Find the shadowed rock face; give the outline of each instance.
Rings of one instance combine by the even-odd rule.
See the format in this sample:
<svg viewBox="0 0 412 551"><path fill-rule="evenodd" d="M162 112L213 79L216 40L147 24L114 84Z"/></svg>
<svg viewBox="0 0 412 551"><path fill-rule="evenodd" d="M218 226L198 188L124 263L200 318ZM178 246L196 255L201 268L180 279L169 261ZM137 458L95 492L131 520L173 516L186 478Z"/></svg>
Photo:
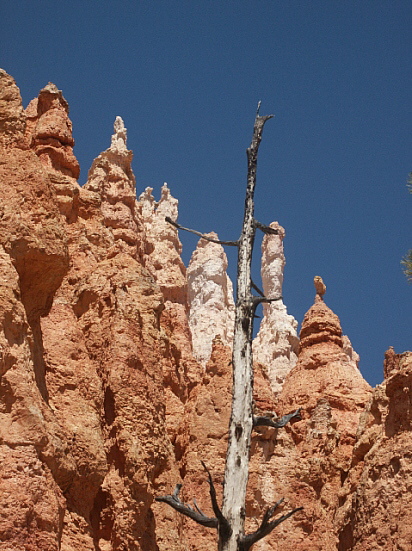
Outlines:
<svg viewBox="0 0 412 551"><path fill-rule="evenodd" d="M233 304L223 248L201 240L186 275L177 230L165 221L165 216L177 220L177 202L164 184L158 203L149 188L136 199L136 186L122 118L116 118L110 146L95 159L86 185L80 189L67 103L57 87L49 83L24 111L18 89L11 76L0 70L0 448L0 549L34 551L208 551L215 548L216 533L180 516L164 504L154 502L154 496L172 493L176 483L183 483L181 498L190 503L194 496L205 513L213 516L202 459L211 471L220 497L223 477L231 399L230 333L233 319ZM268 506L284 496L283 513L301 504L306 508L254 547L260 551L362 551L368 549L411 549L411 535L407 516L410 510L411 404L411 354L388 350L385 357L385 381L372 391L357 369L357 358L335 315L322 300L326 288L319 277L315 302L303 320L298 354L294 321L281 303L267 306L255 350L256 356L254 398L256 412L282 415L302 406L302 418L283 429L260 427L253 432L246 513L248 531L255 530ZM284 258L281 235L264 237L262 283L267 295L281 294ZM278 366L280 358L291 360L280 377Z"/></svg>
<svg viewBox="0 0 412 551"><path fill-rule="evenodd" d="M342 505L337 514L337 524L339 528L339 551L358 551L377 548L396 549L409 549L412 543L412 529L409 521L412 449L412 353L395 354L392 347L385 353L385 381L373 390L371 399L361 417L349 475L343 487L341 497Z"/></svg>

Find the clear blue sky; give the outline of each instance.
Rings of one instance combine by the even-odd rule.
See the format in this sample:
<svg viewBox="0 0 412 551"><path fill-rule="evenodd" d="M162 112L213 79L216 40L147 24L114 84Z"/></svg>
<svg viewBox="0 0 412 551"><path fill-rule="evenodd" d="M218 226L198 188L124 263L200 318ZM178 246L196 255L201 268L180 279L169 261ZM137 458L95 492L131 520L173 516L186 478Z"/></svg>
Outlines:
<svg viewBox="0 0 412 551"><path fill-rule="evenodd" d="M261 114L274 113L276 117L267 123L260 152L256 206L257 218L265 224L277 219L286 229L285 248L287 259L283 297L290 313L300 321L314 298L313 275L321 275L327 285L326 303L339 315L344 331L361 357L360 369L371 385L381 382L384 351L392 344L398 353L411 348L411 290L401 270L400 260L412 245L411 219L412 199L406 188L407 175L412 169L411 95L412 85L412 2L396 0L260 1L83 1L3 0L1 4L0 66L15 77L25 105L51 80L62 90L70 105L82 184L94 157L109 146L116 114L122 116L128 129L128 145L133 151L138 194L147 186L154 187L157 198L165 180L180 203L180 223L204 231L216 230L223 239L237 239L242 222L246 173L245 149L250 142L256 103L262 99ZM196 243L196 237L182 234L186 264ZM229 250L232 278L236 269L235 255Z"/></svg>

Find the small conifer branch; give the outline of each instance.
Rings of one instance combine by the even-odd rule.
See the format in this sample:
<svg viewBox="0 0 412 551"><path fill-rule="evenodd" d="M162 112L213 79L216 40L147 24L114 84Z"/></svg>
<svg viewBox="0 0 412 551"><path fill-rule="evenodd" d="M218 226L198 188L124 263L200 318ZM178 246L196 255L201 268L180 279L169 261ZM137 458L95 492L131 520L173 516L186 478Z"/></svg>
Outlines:
<svg viewBox="0 0 412 551"><path fill-rule="evenodd" d="M301 419L301 407L295 411L291 413L287 414L282 417L278 419L274 419L268 416L253 416L253 427L262 426L268 426L276 428L280 428L285 426L290 420L295 419Z"/></svg>
<svg viewBox="0 0 412 551"><path fill-rule="evenodd" d="M212 528L218 528L218 519L214 517L208 517L202 512L200 511L195 502L196 511L189 505L184 503L180 500L179 495L182 484L177 484L173 493L173 495L167 495L163 496L155 497L155 501L167 503L167 504L180 513L190 518L200 524L207 527Z"/></svg>
<svg viewBox="0 0 412 551"><path fill-rule="evenodd" d="M239 241L224 241L212 238L206 234L204 234L195 230L190 229L182 226L176 222L175 222L169 217L165 217L165 220L172 225L178 229L180 229L194 234L208 241L219 244L223 245L232 246L237 246L239 245Z"/></svg>

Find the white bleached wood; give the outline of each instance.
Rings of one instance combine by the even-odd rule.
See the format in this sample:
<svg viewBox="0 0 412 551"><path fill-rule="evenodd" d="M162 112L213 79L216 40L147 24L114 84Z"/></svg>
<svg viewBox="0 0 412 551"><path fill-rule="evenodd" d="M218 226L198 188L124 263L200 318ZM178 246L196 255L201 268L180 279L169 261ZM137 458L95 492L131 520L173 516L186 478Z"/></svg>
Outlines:
<svg viewBox="0 0 412 551"><path fill-rule="evenodd" d="M238 247L237 290L232 360L233 370L232 410L229 431L228 449L226 459L224 492L222 512L233 531L225 542L219 537L219 551L238 551L238 545L244 534L245 508L246 491L249 472L249 457L253 419L253 386L252 341L254 306L254 298L252 294L251 264L256 228L254 217L254 194L256 182L257 156L265 122L273 116L260 116L257 111L251 145L247 150L248 168L247 184L243 225Z"/></svg>

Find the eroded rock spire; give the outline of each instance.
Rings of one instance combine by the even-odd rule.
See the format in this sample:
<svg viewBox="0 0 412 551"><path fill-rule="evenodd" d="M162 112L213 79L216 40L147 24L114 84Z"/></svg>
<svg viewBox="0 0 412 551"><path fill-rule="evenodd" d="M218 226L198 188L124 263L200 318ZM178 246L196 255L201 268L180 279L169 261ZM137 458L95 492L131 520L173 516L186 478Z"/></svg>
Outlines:
<svg viewBox="0 0 412 551"><path fill-rule="evenodd" d="M164 183L161 190L161 198L157 202L152 195L153 188L147 187L139 198L139 202L146 235L146 246L145 265L153 275L161 289L166 300L179 303L186 304L186 269L181 258L182 246L176 229L164 219L168 216L176 222L178 215L178 200L171 195L168 185Z"/></svg>
<svg viewBox="0 0 412 551"><path fill-rule="evenodd" d="M136 182L132 167L133 152L126 147L127 134L122 118L117 116L114 123L114 133L111 138L111 145L94 160L88 174L88 180L83 190L95 193L101 200L101 210L106 228L109 228L116 242L116 250L127 252L136 257L142 257L143 253L142 246L142 224L136 198Z"/></svg>
<svg viewBox="0 0 412 551"><path fill-rule="evenodd" d="M263 319L258 333L253 343L254 361L260 363L266 368L271 387L275 394L279 393L286 375L296 363L299 343L297 332L297 322L292 315L288 315L286 307L282 300L267 304L263 304ZM283 274L285 263L285 258L283 248L283 240L286 232L276 221L269 225L280 232L276 235L265 234L262 244L261 274L264 294L269 298L282 295Z"/></svg>
<svg viewBox="0 0 412 551"><path fill-rule="evenodd" d="M26 132L26 138L30 146L45 166L51 170L77 180L80 174L80 166L73 152L74 141L72 133L72 124L69 118L69 106L62 93L55 84L49 82L40 92L38 97L31 101L26 110L27 123Z"/></svg>
<svg viewBox="0 0 412 551"><path fill-rule="evenodd" d="M204 367L211 356L213 339L219 334L223 344L232 347L234 320L235 315L232 283L226 272L228 263L223 247L219 244L210 242L204 239L200 239L196 249L193 253L187 270L189 317L189 324L192 335L193 351L195 357ZM217 233L211 232L207 236L218 239Z"/></svg>
<svg viewBox="0 0 412 551"><path fill-rule="evenodd" d="M126 146L127 144L127 130L124 125L123 119L119 116L117 116L114 123L114 128L115 134L112 135L111 141L111 145L110 149L119 153L126 152L128 151Z"/></svg>
<svg viewBox="0 0 412 551"><path fill-rule="evenodd" d="M16 84L14 79L4 70L0 68L0 145L7 146L12 146L21 143L25 127L25 118L20 91Z"/></svg>

